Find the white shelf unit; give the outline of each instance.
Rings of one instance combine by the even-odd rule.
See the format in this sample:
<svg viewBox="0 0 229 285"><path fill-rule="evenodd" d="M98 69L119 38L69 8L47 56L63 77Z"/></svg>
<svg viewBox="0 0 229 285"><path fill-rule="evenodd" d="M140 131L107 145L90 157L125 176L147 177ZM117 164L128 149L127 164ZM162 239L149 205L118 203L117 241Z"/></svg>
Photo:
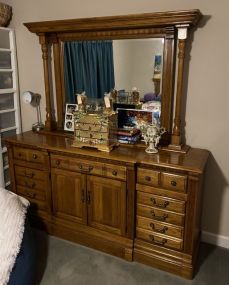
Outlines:
<svg viewBox="0 0 229 285"><path fill-rule="evenodd" d="M10 186L10 181L8 160L7 151L3 139L12 135L19 134L21 131L20 110L19 101L18 80L16 51L15 38L14 30L8 28L4 28L0 27L0 187L9 188Z"/></svg>

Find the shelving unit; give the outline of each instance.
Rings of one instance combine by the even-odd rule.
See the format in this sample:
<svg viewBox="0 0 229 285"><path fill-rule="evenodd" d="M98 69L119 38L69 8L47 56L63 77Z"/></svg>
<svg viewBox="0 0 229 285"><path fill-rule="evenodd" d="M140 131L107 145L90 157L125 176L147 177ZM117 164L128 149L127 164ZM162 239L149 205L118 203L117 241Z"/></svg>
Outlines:
<svg viewBox="0 0 229 285"><path fill-rule="evenodd" d="M12 135L20 133L21 129L20 114L19 101L18 86L17 63L16 54L15 35L13 30L8 28L4 28L0 27L0 186L6 188L10 188L10 181L8 160L7 151L3 139Z"/></svg>

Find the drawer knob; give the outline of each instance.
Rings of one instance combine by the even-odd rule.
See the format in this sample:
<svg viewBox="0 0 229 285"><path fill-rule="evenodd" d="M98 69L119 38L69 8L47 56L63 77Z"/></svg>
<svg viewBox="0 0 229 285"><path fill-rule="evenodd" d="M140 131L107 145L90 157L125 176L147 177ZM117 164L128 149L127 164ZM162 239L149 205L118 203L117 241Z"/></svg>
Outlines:
<svg viewBox="0 0 229 285"><path fill-rule="evenodd" d="M23 182L25 183L25 186L31 189L33 189L36 185L36 183L34 182L30 185L27 181Z"/></svg>
<svg viewBox="0 0 229 285"><path fill-rule="evenodd" d="M28 197L33 198L37 197L36 196L36 193L31 193L27 191L26 193Z"/></svg>
<svg viewBox="0 0 229 285"><path fill-rule="evenodd" d="M60 164L60 160L56 160L56 165L59 166Z"/></svg>
<svg viewBox="0 0 229 285"><path fill-rule="evenodd" d="M168 217L168 215L166 214L161 215L163 216L157 216L153 210L151 212L152 217L157 220L160 221L165 221Z"/></svg>
<svg viewBox="0 0 229 285"><path fill-rule="evenodd" d="M33 159L37 159L37 154L33 154Z"/></svg>
<svg viewBox="0 0 229 285"><path fill-rule="evenodd" d="M177 184L177 182L173 180L171 181L171 185L175 187Z"/></svg>
<svg viewBox="0 0 229 285"><path fill-rule="evenodd" d="M20 153L18 153L18 156L21 157L23 155Z"/></svg>
<svg viewBox="0 0 229 285"><path fill-rule="evenodd" d="M164 227L160 229L155 227L154 223L150 223L150 227L156 232L164 234L162 233L165 233L168 229L165 225Z"/></svg>
<svg viewBox="0 0 229 285"><path fill-rule="evenodd" d="M170 204L168 203L170 202L166 201L163 203L157 203L155 198L152 198L150 199L154 206L161 208L165 208Z"/></svg>
<svg viewBox="0 0 229 285"><path fill-rule="evenodd" d="M150 180L151 182L151 177L149 176L145 176L145 180L149 182Z"/></svg>
<svg viewBox="0 0 229 285"><path fill-rule="evenodd" d="M118 171L114 170L112 171L112 175L117 176L117 172Z"/></svg>
<svg viewBox="0 0 229 285"><path fill-rule="evenodd" d="M35 173L34 172L28 173L25 171L24 172L25 177L32 178L34 177Z"/></svg>
<svg viewBox="0 0 229 285"><path fill-rule="evenodd" d="M155 244L164 246L165 244L166 242L167 244L167 239L164 239L163 237L163 239L159 241L160 240L155 240L154 236L153 235L149 235L150 240L151 238L151 242L153 242Z"/></svg>

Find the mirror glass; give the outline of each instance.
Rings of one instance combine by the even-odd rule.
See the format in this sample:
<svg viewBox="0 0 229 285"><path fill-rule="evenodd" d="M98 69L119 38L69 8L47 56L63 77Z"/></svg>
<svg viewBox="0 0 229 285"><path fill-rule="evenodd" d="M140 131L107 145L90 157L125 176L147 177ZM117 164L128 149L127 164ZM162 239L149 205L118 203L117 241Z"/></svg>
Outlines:
<svg viewBox="0 0 229 285"><path fill-rule="evenodd" d="M164 38L149 38L145 39L133 39L111 40L76 41L64 42L64 70L65 92L65 103L77 103L75 94L85 91L88 98L94 98L96 99L103 98L105 92L108 93L112 89L116 89L121 94L130 94L134 86L139 92L141 100L152 101L161 101L162 71L164 44Z"/></svg>

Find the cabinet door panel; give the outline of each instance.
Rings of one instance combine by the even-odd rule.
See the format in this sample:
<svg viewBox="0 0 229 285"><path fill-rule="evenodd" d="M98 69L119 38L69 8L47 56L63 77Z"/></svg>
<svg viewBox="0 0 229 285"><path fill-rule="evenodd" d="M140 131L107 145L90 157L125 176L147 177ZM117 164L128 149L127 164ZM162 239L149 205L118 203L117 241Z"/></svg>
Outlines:
<svg viewBox="0 0 229 285"><path fill-rule="evenodd" d="M86 224L87 219L86 208L86 194L85 175L57 169L52 169L52 185L53 205L53 209L56 216L67 220L74 221Z"/></svg>
<svg viewBox="0 0 229 285"><path fill-rule="evenodd" d="M93 227L94 227L113 233L121 235L125 235L126 225L126 187L124 182L119 181L106 178L102 178L91 176L87 176L87 190L88 212L88 224Z"/></svg>

